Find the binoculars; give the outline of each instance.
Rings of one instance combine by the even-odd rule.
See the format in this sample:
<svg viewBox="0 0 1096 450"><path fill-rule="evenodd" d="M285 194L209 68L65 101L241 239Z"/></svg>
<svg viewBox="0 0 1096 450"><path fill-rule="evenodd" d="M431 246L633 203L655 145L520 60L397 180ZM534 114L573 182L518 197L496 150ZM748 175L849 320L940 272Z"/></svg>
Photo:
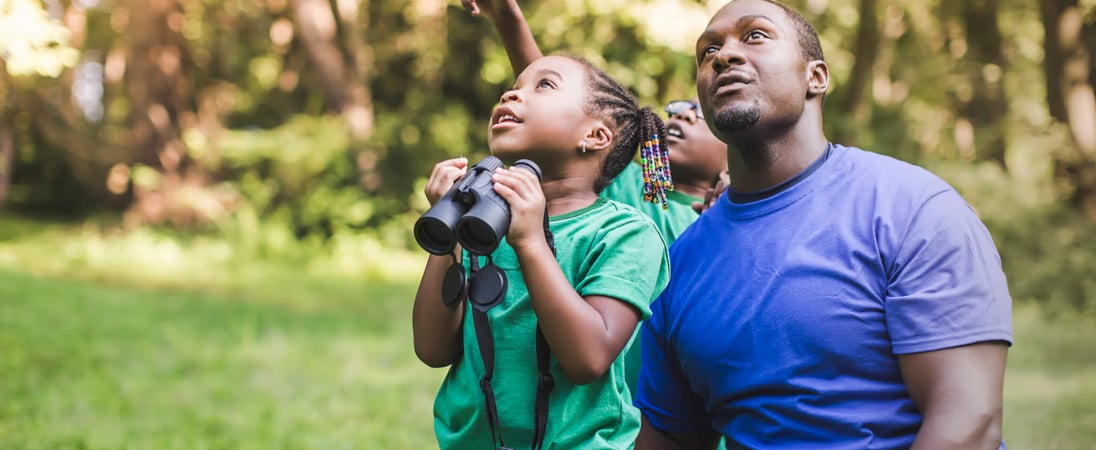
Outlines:
<svg viewBox="0 0 1096 450"><path fill-rule="evenodd" d="M497 157L488 156L472 166L464 176L434 205L417 220L414 226L414 235L419 245L430 254L444 255L452 252L458 242L472 254L487 255L493 252L507 232L510 224L510 207L494 190L491 178L494 171L504 165ZM538 164L526 159L522 159L514 163L512 167L525 169L535 174L539 180L543 176Z"/></svg>

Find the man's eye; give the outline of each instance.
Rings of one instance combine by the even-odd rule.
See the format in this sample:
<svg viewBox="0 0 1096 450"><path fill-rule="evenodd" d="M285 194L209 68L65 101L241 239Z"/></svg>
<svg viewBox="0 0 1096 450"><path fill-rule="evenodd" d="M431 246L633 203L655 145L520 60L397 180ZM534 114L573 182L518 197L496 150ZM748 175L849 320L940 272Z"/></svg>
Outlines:
<svg viewBox="0 0 1096 450"><path fill-rule="evenodd" d="M719 49L718 47L713 45L714 46L708 46L704 48L701 52L702 56L706 56L711 55L717 52Z"/></svg>
<svg viewBox="0 0 1096 450"><path fill-rule="evenodd" d="M751 40L758 39L766 37L764 33L760 31L755 30L750 32L746 34L746 40Z"/></svg>

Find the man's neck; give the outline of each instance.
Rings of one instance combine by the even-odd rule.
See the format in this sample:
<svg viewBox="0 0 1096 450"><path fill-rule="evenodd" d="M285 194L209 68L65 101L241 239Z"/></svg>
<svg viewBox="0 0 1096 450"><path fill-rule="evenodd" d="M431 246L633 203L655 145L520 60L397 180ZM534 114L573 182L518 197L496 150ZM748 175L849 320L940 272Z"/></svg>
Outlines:
<svg viewBox="0 0 1096 450"><path fill-rule="evenodd" d="M774 186L795 176L811 165L824 151L828 142L821 128L821 121L801 120L796 124L781 131L758 129L740 131L728 137L728 164L732 175L731 188L738 191L747 192L759 191Z"/></svg>

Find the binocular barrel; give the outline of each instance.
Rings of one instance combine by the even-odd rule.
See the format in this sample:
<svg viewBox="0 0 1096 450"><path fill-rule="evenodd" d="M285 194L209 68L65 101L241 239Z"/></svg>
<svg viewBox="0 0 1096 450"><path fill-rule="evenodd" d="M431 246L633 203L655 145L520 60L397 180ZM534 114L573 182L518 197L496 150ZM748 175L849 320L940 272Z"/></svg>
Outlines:
<svg viewBox="0 0 1096 450"><path fill-rule="evenodd" d="M420 246L429 253L439 255L450 253L458 242L472 254L485 255L493 252L507 232L510 224L510 207L494 190L490 175L504 164L497 157L488 156L470 168L463 178L459 181L433 206L417 220L414 226L415 237ZM537 175L538 181L543 176L540 167L530 160L523 159L516 162L512 167L527 170Z"/></svg>

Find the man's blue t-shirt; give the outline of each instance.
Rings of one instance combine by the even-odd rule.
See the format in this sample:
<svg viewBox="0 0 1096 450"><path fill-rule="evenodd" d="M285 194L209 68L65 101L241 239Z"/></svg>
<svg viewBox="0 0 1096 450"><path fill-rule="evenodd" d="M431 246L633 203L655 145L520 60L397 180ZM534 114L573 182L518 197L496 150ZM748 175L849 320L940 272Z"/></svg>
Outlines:
<svg viewBox="0 0 1096 450"><path fill-rule="evenodd" d="M959 194L939 178L916 166L855 148L834 146L828 158L808 177L773 196L748 203L734 204L725 195L670 247L672 277L643 328L643 360L636 403L656 428L677 433L702 433L714 428L727 438L727 448L909 448L922 420L902 381L896 355L936 350L985 341L1012 341L1011 301L996 249L987 230Z"/></svg>

